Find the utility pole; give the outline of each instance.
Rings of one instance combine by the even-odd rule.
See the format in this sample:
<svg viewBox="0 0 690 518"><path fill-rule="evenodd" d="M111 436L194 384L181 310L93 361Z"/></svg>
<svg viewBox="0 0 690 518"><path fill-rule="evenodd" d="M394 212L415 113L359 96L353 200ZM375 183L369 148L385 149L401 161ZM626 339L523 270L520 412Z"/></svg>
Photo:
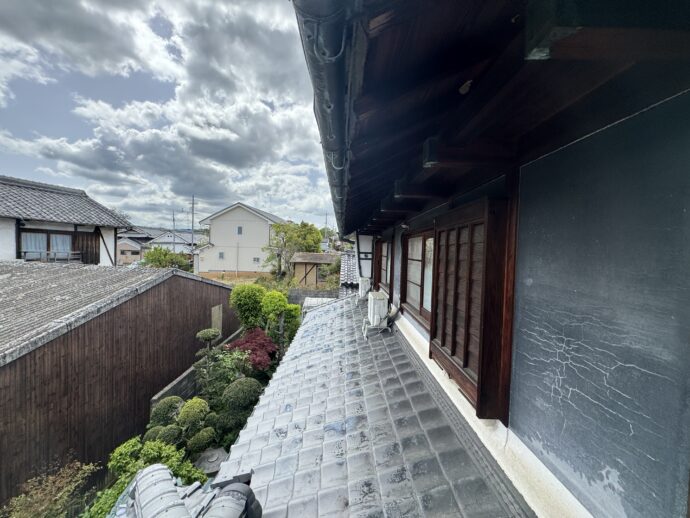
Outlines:
<svg viewBox="0 0 690 518"><path fill-rule="evenodd" d="M195 201L195 197L196 196L192 195L192 201L191 222L191 245L192 251L194 248L194 221Z"/></svg>
<svg viewBox="0 0 690 518"><path fill-rule="evenodd" d="M176 210L172 209L172 213L173 231L173 253L177 252L176 251L176 234L175 215L175 211Z"/></svg>

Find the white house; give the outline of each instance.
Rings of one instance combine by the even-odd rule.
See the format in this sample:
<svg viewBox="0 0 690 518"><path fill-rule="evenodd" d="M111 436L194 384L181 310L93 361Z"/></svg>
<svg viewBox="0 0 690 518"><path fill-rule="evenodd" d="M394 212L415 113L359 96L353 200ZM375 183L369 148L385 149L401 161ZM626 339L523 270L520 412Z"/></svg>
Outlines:
<svg viewBox="0 0 690 518"><path fill-rule="evenodd" d="M274 215L242 203L238 202L200 221L204 225L209 225L209 243L199 249L195 256L195 272L199 273L212 272L264 272L269 270L264 264L267 254L263 249L269 244L271 230L271 226L276 223L284 223L284 220Z"/></svg>
<svg viewBox="0 0 690 518"><path fill-rule="evenodd" d="M27 261L78 262L88 264L115 265L117 256L116 232L118 228L131 227L131 223L116 213L93 200L82 190L30 181L0 175L0 260L22 259Z"/></svg>
<svg viewBox="0 0 690 518"><path fill-rule="evenodd" d="M177 253L191 254L193 249L192 244L192 233L189 231L178 231L174 232L170 231L165 231L148 241L144 246L145 249L150 249L156 247L161 247ZM193 238L194 244L198 245L204 236L200 233L195 233Z"/></svg>

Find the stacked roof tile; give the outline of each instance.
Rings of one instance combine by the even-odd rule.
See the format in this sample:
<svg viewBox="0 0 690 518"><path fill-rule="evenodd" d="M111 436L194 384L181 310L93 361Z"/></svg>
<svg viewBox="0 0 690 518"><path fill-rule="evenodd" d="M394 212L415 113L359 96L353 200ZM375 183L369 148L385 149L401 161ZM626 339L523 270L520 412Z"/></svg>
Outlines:
<svg viewBox="0 0 690 518"><path fill-rule="evenodd" d="M88 225L119 227L130 227L131 223L114 212L93 200L82 190L23 180L5 176L0 176L0 216L25 220L33 220Z"/></svg>
<svg viewBox="0 0 690 518"><path fill-rule="evenodd" d="M346 251L341 254L341 259L340 282L341 286L353 287L359 284L359 277L357 265L357 260L354 251Z"/></svg>
<svg viewBox="0 0 690 518"><path fill-rule="evenodd" d="M469 427L411 349L395 335L372 335L367 342L359 330L366 308L352 297L318 307L306 315L302 326L212 485L216 489L237 481L249 481L266 517L411 516L519 517L533 515Z"/></svg>

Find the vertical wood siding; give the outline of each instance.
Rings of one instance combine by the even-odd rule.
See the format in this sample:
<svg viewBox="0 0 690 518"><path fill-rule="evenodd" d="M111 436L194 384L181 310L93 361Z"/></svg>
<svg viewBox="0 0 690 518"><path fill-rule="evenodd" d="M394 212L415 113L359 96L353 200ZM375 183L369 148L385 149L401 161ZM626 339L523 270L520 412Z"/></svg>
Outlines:
<svg viewBox="0 0 690 518"><path fill-rule="evenodd" d="M143 431L149 416L149 399L192 364L199 346L195 339L196 331L211 326L211 308L219 304L224 306L223 335L228 336L240 326L228 306L229 289L174 276L166 281L9 364L0 368L0 503L16 493L19 484L39 472L46 464L62 459L71 451L81 461L106 463L109 452L123 441Z"/></svg>

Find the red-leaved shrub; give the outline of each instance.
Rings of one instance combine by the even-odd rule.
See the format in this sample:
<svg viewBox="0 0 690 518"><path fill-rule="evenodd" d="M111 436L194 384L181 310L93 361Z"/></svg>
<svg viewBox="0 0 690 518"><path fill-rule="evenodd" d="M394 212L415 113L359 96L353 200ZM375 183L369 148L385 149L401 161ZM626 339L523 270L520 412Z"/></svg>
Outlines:
<svg viewBox="0 0 690 518"><path fill-rule="evenodd" d="M265 370L270 366L272 355L276 352L277 348L275 344L266 334L261 328L255 328L250 330L240 339L225 346L229 351L234 349L249 352L249 360L253 369L258 370Z"/></svg>

